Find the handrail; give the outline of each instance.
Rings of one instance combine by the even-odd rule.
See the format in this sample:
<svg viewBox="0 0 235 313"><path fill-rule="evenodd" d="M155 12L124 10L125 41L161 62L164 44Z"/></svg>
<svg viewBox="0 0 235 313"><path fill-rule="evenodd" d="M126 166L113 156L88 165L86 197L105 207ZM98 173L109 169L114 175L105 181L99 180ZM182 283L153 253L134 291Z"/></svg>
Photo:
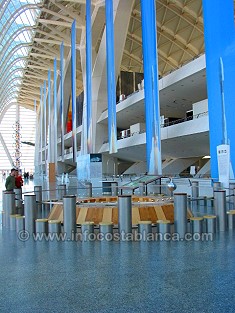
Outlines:
<svg viewBox="0 0 235 313"><path fill-rule="evenodd" d="M161 127L162 128L163 128L177 124L192 120L208 115L208 111L206 111L195 115L184 118L178 119L174 121L166 123L160 125ZM131 137L136 134L141 134L146 132L145 130L141 130L143 131L132 133L134 134L126 133L128 134L124 137L119 135L118 137L117 135L117 140L119 140ZM108 142L108 138L105 138L104 142L103 140L103 144L109 143ZM127 131L130 130L128 127Z"/></svg>
<svg viewBox="0 0 235 313"><path fill-rule="evenodd" d="M162 124L161 125L162 128L170 126L176 124L182 123L187 121L196 119L200 117L208 115L208 111L206 111L195 115L184 118L178 119L171 122L166 123Z"/></svg>

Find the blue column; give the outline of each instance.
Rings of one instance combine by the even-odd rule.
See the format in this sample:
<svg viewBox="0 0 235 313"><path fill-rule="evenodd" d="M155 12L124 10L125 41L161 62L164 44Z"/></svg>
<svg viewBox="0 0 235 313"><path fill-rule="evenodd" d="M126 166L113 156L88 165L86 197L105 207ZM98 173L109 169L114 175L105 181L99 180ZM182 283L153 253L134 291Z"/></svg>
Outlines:
<svg viewBox="0 0 235 313"><path fill-rule="evenodd" d="M35 149L34 162L35 166L38 166L40 163L40 135L39 137L40 132L38 130L37 124L38 124L37 122L41 123L39 122L41 121L37 119L37 101L35 98L34 103L35 120ZM36 153L39 153L37 156ZM40 130L40 125L39 128Z"/></svg>
<svg viewBox="0 0 235 313"><path fill-rule="evenodd" d="M203 0L204 32L205 43L206 61L207 88L208 94L209 121L210 135L211 174L212 178L218 179L218 171L217 146L223 144L230 144L230 157L231 163L230 174L232 179L235 166L235 137L234 116L235 112L234 108L235 98L234 88L235 66L235 56L234 47L235 41L234 18L234 5L233 0L219 1L221 0L214 0L212 5L211 1Z"/></svg>
<svg viewBox="0 0 235 313"><path fill-rule="evenodd" d="M48 92L47 96L48 100L48 161L50 164L51 160L51 72L49 69L48 74Z"/></svg>
<svg viewBox="0 0 235 313"><path fill-rule="evenodd" d="M156 36L157 32L156 25L156 17L155 0L141 0L142 35L143 49L144 73L145 106L146 132L146 150L147 168L149 174L162 175L161 152L161 143L160 120L160 108L159 101L158 80L158 76L157 41Z"/></svg>
<svg viewBox="0 0 235 313"><path fill-rule="evenodd" d="M61 153L62 161L64 161L64 122L64 46L63 41L60 47L60 111L61 129Z"/></svg>
<svg viewBox="0 0 235 313"><path fill-rule="evenodd" d="M54 162L57 163L57 60L55 57L54 62L54 92L53 96L54 108L54 142Z"/></svg>
<svg viewBox="0 0 235 313"><path fill-rule="evenodd" d="M108 127L109 149L109 153L117 153L117 137L116 114L116 90L115 73L114 50L114 36L113 13L113 0L106 0L105 2L106 8L105 6L106 12L106 43L107 65L107 82L108 104Z"/></svg>
<svg viewBox="0 0 235 313"><path fill-rule="evenodd" d="M45 151L44 149L45 161L45 172L46 170L47 154L46 145L47 147L47 116L46 99L47 95L46 86L46 79L44 82L44 147Z"/></svg>
<svg viewBox="0 0 235 313"><path fill-rule="evenodd" d="M42 153L43 143L43 86L41 86L40 89L40 149L41 153L40 156L41 170L41 174L42 172L42 161L43 157L42 159L43 151Z"/></svg>
<svg viewBox="0 0 235 313"><path fill-rule="evenodd" d="M71 32L71 76L72 96L72 132L73 152L73 162L75 162L76 164L77 158L77 151L76 132L76 84L76 20L73 21Z"/></svg>
<svg viewBox="0 0 235 313"><path fill-rule="evenodd" d="M87 110L87 148L88 154L92 152L92 38L91 17L91 0L87 0L86 3L86 88Z"/></svg>

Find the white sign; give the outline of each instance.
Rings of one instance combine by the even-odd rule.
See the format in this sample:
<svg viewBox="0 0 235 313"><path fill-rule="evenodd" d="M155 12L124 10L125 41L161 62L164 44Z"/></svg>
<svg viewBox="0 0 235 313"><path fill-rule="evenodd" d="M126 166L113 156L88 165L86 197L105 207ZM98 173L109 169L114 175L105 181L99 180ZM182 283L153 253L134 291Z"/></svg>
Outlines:
<svg viewBox="0 0 235 313"><path fill-rule="evenodd" d="M229 188L230 169L230 146L225 144L217 146L217 154L218 164L219 180L223 185L224 188Z"/></svg>

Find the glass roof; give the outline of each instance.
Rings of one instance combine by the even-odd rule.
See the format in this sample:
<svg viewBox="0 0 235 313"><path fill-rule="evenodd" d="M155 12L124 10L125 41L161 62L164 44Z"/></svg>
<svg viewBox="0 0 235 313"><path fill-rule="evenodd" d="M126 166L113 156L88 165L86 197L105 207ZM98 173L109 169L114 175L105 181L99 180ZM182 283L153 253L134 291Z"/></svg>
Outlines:
<svg viewBox="0 0 235 313"><path fill-rule="evenodd" d="M20 84L23 76L24 70L27 65L27 58L31 48L33 37L34 39L35 27L36 21L40 13L40 5L44 0L0 0L0 113L8 103L17 101L18 92L20 89Z"/></svg>

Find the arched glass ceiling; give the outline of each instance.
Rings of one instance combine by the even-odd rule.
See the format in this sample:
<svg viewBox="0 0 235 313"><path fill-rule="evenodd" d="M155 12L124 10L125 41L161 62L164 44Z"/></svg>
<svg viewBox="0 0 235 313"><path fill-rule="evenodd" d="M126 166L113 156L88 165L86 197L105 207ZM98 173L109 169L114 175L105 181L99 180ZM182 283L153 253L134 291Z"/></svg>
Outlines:
<svg viewBox="0 0 235 313"><path fill-rule="evenodd" d="M11 102L17 102L17 98L19 90L19 85L23 76L23 72L27 65L27 58L31 48L31 43L34 37L35 32L35 28L40 11L41 6L44 0L0 0L0 93L2 96L0 99L0 113L5 106ZM13 75L7 75L10 71Z"/></svg>

